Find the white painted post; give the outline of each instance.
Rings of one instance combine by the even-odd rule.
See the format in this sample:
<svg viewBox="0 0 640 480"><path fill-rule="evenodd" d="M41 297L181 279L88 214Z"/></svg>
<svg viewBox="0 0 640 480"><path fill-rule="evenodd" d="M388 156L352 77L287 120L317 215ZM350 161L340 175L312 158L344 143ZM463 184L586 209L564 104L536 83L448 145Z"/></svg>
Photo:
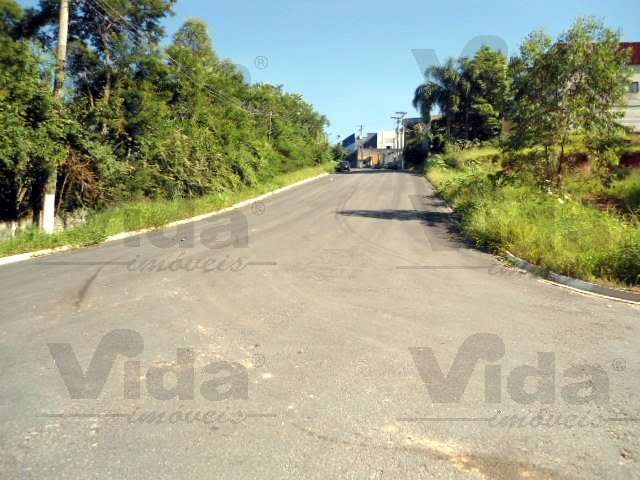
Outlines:
<svg viewBox="0 0 640 480"><path fill-rule="evenodd" d="M59 14L59 36L57 54L57 64L54 91L54 96L62 101L64 94L65 68L66 64L67 47L69 16L69 0L61 0ZM40 218L40 226L43 231L47 233L53 233L55 229L55 203L57 176L57 167L53 166L46 183L44 194L43 205Z"/></svg>

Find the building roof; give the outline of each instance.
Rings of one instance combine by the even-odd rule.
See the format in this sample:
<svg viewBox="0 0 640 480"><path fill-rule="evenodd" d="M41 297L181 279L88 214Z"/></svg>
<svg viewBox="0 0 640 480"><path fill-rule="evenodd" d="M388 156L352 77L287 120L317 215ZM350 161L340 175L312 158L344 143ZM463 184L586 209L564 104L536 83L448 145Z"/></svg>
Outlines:
<svg viewBox="0 0 640 480"><path fill-rule="evenodd" d="M620 44L622 48L628 48L632 50L632 58L631 63L634 65L640 65L640 42L624 42Z"/></svg>
<svg viewBox="0 0 640 480"><path fill-rule="evenodd" d="M349 136L342 141L342 146L346 148L348 146L356 143L356 137L355 133Z"/></svg>

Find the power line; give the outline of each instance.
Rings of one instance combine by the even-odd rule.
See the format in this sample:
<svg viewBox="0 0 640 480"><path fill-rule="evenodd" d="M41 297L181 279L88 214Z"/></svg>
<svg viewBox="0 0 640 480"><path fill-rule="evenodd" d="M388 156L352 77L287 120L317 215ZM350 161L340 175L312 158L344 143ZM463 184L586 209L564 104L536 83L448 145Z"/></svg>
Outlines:
<svg viewBox="0 0 640 480"><path fill-rule="evenodd" d="M208 90L211 94L231 103L235 103L238 107L255 116L267 116L271 119L274 117L279 117L290 121L294 118L293 114L284 116L272 111L267 111L247 106L246 103L221 91L209 85L201 85L192 77L184 66L164 50L164 55L179 68L183 70L188 77L193 81L196 86L201 86ZM128 27L124 27L142 42L146 42L146 38L144 34L139 32L139 28L128 19L106 0L84 0L91 3L95 11L96 9L95 4L99 5L106 14L100 11L97 12L104 18L114 20L113 17L116 17Z"/></svg>
<svg viewBox="0 0 640 480"><path fill-rule="evenodd" d="M148 43L145 35L141 33L137 27L121 14L106 0L85 0L85 3L89 6L104 19L110 20L120 24L124 28L126 32L133 36L133 40L137 47ZM196 87L204 88L210 95L218 99L234 105L247 113L255 116L262 115L274 115L270 112L266 112L248 107L239 99L230 96L216 88L200 82L189 72L187 68L165 51L164 54L168 60L172 62Z"/></svg>
<svg viewBox="0 0 640 480"><path fill-rule="evenodd" d="M141 43L147 43L147 39L145 35L141 33L137 27L121 14L110 4L105 0L84 0L93 6L94 12L98 6L102 11L98 10L98 13L104 18L114 20L114 16L118 18L121 22L125 24L125 29L137 39ZM213 96L228 102L235 104L249 113L253 113L244 108L241 101L228 96L224 93L208 85L200 84L189 72L183 65L165 51L164 54L171 62L184 72L184 73L196 86L204 88Z"/></svg>

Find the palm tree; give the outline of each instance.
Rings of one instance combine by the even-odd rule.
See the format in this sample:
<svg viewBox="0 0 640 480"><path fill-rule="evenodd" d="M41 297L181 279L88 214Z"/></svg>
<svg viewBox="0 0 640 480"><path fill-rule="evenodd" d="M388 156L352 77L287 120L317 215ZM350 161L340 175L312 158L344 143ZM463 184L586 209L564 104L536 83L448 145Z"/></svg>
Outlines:
<svg viewBox="0 0 640 480"><path fill-rule="evenodd" d="M454 117L459 109L461 98L461 94L464 89L461 83L466 83L463 79L456 63L453 59L449 59L443 66L433 66L427 69L425 73L427 81L416 89L414 96L413 103L414 107L419 110L424 120L428 123L431 119L431 112L436 105L445 116L447 133L451 137L451 129Z"/></svg>

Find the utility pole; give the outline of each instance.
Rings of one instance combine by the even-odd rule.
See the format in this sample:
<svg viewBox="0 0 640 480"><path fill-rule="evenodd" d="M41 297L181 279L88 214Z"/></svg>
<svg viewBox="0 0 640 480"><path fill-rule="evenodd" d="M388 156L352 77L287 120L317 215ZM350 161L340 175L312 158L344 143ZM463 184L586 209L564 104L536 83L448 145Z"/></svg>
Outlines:
<svg viewBox="0 0 640 480"><path fill-rule="evenodd" d="M361 156L361 142L363 134L363 130L364 126L362 125L356 125L356 127L359 127L360 136L356 139L357 153L357 157L356 168L360 168Z"/></svg>
<svg viewBox="0 0 640 480"><path fill-rule="evenodd" d="M404 118L406 117L407 113L408 112L396 112L396 114L400 116L401 128L400 152L401 158L401 170L404 170L404 153L405 135L405 131Z"/></svg>
<svg viewBox="0 0 640 480"><path fill-rule="evenodd" d="M272 129L273 113L271 110L268 115L269 119L268 126L268 137L269 141L271 141L272 133Z"/></svg>
<svg viewBox="0 0 640 480"><path fill-rule="evenodd" d="M66 68L67 47L69 18L69 0L60 0L59 19L59 33L57 53L57 64L55 73L54 92L55 98L62 102L64 98L64 87ZM39 221L39 225L42 230L47 233L53 233L55 229L55 202L57 183L57 165L53 165L52 169L49 173L45 186L43 205Z"/></svg>
<svg viewBox="0 0 640 480"><path fill-rule="evenodd" d="M395 162L399 161L398 160L399 152L399 133L400 123L402 119L402 117L398 116L392 116L391 118L392 120L396 120L396 124L395 135L396 133L395 144L396 155Z"/></svg>

